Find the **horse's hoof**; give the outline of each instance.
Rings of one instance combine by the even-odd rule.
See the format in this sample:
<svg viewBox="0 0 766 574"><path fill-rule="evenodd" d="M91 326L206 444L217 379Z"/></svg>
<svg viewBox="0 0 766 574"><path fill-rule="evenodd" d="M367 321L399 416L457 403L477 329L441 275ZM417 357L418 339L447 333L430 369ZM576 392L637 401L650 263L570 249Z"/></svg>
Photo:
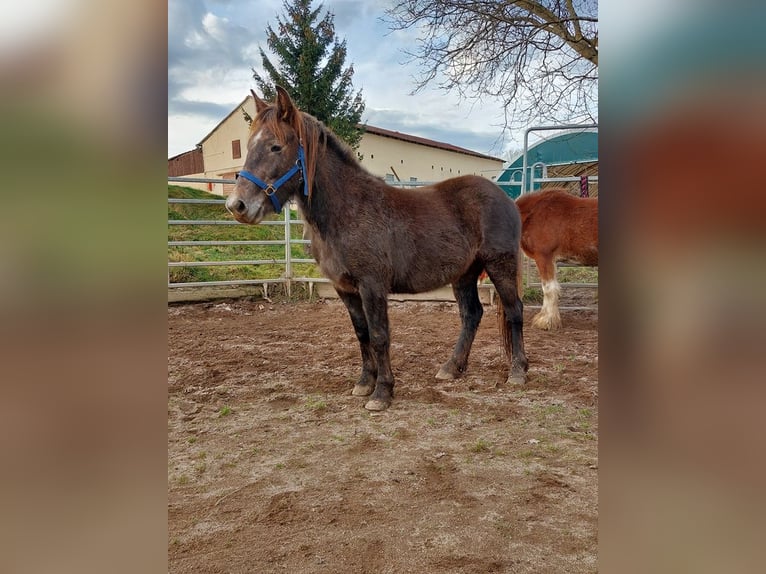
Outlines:
<svg viewBox="0 0 766 574"><path fill-rule="evenodd" d="M365 409L369 411L377 412L386 410L390 405L392 401L386 401L378 399L373 399L368 401L365 405Z"/></svg>
<svg viewBox="0 0 766 574"><path fill-rule="evenodd" d="M552 331L560 329L562 325L560 319L557 320L552 318L546 317L540 317L538 316L534 318L532 323L534 327L544 330Z"/></svg>
<svg viewBox="0 0 766 574"><path fill-rule="evenodd" d="M438 372L435 377L437 379L446 380L450 380L457 379L463 376L463 372L451 362L453 361L449 361L443 365Z"/></svg>
<svg viewBox="0 0 766 574"><path fill-rule="evenodd" d="M453 373L449 371L443 366L442 366L438 372L435 377L436 379L447 380L452 380L456 378L456 377Z"/></svg>
<svg viewBox="0 0 766 574"><path fill-rule="evenodd" d="M367 385L357 384L353 387L352 394L354 396L368 396L372 393L374 389L374 385Z"/></svg>
<svg viewBox="0 0 766 574"><path fill-rule="evenodd" d="M526 383L526 375L522 374L510 374L507 379L506 384L513 385L522 385Z"/></svg>

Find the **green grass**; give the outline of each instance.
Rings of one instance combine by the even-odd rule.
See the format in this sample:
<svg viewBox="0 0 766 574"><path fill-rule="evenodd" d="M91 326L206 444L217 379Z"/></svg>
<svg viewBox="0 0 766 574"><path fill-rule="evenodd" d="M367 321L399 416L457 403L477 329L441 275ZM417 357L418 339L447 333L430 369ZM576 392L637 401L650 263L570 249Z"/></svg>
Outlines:
<svg viewBox="0 0 766 574"><path fill-rule="evenodd" d="M578 266L574 267L565 266L557 268L556 277L560 284L573 283L589 283L598 284L598 267L584 267ZM525 276L525 282L534 283L539 283L540 281L538 270L536 264L530 260L524 264L523 269ZM539 297L539 302L542 302L542 291L537 287L528 287L524 292L525 301L529 298L530 302Z"/></svg>
<svg viewBox="0 0 766 574"><path fill-rule="evenodd" d="M305 405L308 409L312 410L319 411L323 410L327 408L327 403L322 399L318 397L311 396L306 399Z"/></svg>
<svg viewBox="0 0 766 574"><path fill-rule="evenodd" d="M255 245L235 245L231 246L168 246L168 260L172 262L203 261L276 260L286 258L284 245L265 246ZM168 225L168 241L175 241L284 240L284 227L267 225L232 225L218 226ZM171 283L247 279L277 279L285 275L285 264L272 264L200 267L170 267L169 274ZM180 221L187 220L210 220L233 221L222 204L168 204L168 220ZM168 197L176 199L221 199L221 197L204 191L168 184ZM292 276L321 277L318 268L313 264L292 264ZM311 258L306 245L291 245L290 252L292 258ZM291 239L302 239L303 224L295 224L291 229ZM282 221L283 215L272 215L267 220ZM298 215L293 211L291 219L298 219Z"/></svg>
<svg viewBox="0 0 766 574"><path fill-rule="evenodd" d="M598 283L598 267L562 267L557 270L557 277L560 283Z"/></svg>
<svg viewBox="0 0 766 574"><path fill-rule="evenodd" d="M491 443L479 437L475 443L470 446L469 450L474 453L478 453L489 452L491 449Z"/></svg>
<svg viewBox="0 0 766 574"><path fill-rule="evenodd" d="M526 287L523 292L522 299L524 303L533 304L542 304L543 300L543 293L540 288L530 287Z"/></svg>
<svg viewBox="0 0 766 574"><path fill-rule="evenodd" d="M176 241L284 240L284 227L280 225L228 225L218 226L168 225L168 240ZM277 260L286 258L284 245L265 246L251 245L236 245L232 246L168 246L168 262L206 261ZM279 279L285 275L285 264L271 264L202 267L169 267L169 278L171 283L235 280ZM212 220L229 221L233 220L222 204L168 204L168 219L176 221L191 220ZM598 283L598 268L582 267L564 267L557 270L557 275L559 282ZM176 199L223 199L219 196L192 188L168 184L168 197ZM292 268L292 277L322 277L316 264L293 263ZM523 300L527 303L542 303L542 292L538 287L524 289ZM290 247L291 258L306 259L311 258L307 245L297 244ZM303 224L296 224L291 227L291 239L302 239ZM532 262L530 269L532 282L539 281L536 266ZM283 215L270 215L265 221L283 221ZM293 220L299 219L298 213L293 212L291 216Z"/></svg>

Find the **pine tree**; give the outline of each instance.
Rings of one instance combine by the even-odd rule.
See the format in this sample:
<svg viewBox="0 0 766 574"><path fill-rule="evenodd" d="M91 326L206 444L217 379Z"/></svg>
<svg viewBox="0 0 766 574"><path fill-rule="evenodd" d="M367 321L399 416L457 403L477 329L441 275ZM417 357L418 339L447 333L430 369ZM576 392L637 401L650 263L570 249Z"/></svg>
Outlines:
<svg viewBox="0 0 766 574"><path fill-rule="evenodd" d="M313 0L284 0L285 18L277 17L277 34L270 24L267 28L267 46L277 56L276 65L269 59L263 49L259 48L263 66L268 77L264 77L252 69L257 86L266 99L271 100L276 96L274 86L278 84L285 88L299 108L322 121L353 148L357 148L363 133L360 122L365 106L360 89L355 95L352 87L353 65L344 68L347 52L345 40L339 42L334 29L334 15L328 12L319 20L323 4L312 10L311 5Z"/></svg>

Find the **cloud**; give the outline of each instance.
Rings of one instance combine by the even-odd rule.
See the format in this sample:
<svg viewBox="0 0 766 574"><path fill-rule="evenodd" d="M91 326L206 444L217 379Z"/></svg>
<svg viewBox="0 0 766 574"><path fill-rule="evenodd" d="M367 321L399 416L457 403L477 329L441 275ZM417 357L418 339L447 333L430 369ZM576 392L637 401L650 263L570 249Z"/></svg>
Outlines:
<svg viewBox="0 0 766 574"><path fill-rule="evenodd" d="M168 115L184 115L192 109L198 114L216 113L219 120L224 116L219 113L225 106L230 111L231 107L245 96L249 87L250 67L255 64L252 58L259 42L263 43L262 33L258 34L225 16L212 14L203 0L169 0L168 9Z"/></svg>
<svg viewBox="0 0 766 574"><path fill-rule="evenodd" d="M429 88L411 96L418 70L416 64L408 63L404 50L414 44L416 31L408 30L391 33L381 18L387 3L383 0L364 2L353 0L324 0L324 8L335 15L335 32L341 41L346 40L348 51L346 65L354 66L353 91L361 90L367 107L363 119L373 125L452 144L500 158L511 142L502 142L502 113L498 104L492 102L476 103L460 100L456 95ZM168 100L169 134L180 117L206 120L194 140L173 149L169 138L169 156L190 149L245 96L254 85L251 68L260 69L259 46L267 49L265 38L266 27L285 15L281 0L265 0L255 3L238 0L168 0ZM186 134L190 128L188 122L183 128ZM181 136L173 136L173 141L178 142Z"/></svg>
<svg viewBox="0 0 766 574"><path fill-rule="evenodd" d="M233 106L224 104L219 104L203 101L177 100L174 106L173 115L190 116L198 116L216 118L220 121L232 111Z"/></svg>

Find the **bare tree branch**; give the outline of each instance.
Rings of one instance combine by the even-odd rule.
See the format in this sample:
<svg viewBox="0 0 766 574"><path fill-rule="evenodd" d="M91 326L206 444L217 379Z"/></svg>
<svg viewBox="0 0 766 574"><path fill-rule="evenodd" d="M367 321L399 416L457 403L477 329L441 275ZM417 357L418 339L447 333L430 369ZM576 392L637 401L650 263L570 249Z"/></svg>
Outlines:
<svg viewBox="0 0 766 574"><path fill-rule="evenodd" d="M392 30L414 29L418 31L417 46L405 54L420 64L421 74L415 83L415 93L432 84L444 90L457 92L461 97L475 99L489 97L501 99L505 110L505 127L515 123L527 124L542 121L563 122L593 120L597 112L598 54L598 29L597 0L398 0L386 13L386 21Z"/></svg>

